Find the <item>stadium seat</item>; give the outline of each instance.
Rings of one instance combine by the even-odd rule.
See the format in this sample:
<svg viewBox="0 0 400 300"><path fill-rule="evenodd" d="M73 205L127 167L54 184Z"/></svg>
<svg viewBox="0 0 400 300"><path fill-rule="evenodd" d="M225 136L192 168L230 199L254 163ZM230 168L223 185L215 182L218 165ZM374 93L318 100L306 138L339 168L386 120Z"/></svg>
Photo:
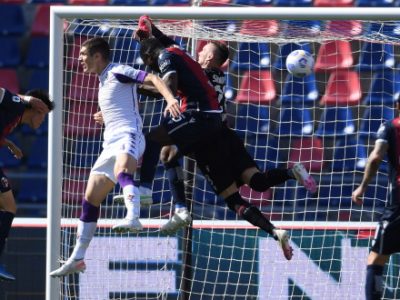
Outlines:
<svg viewBox="0 0 400 300"><path fill-rule="evenodd" d="M274 133L279 134L279 136L300 136L309 135L313 133L313 120L311 116L311 109L303 106L297 105L298 106L293 105L293 106L282 107L280 111L280 116L278 125Z"/></svg>
<svg viewBox="0 0 400 300"><path fill-rule="evenodd" d="M113 55L112 60L113 62L124 63L130 65L137 64L135 65L143 64L142 60L141 60L139 52L140 47L138 42L134 39L133 39L129 37L125 38L118 38L116 41L116 46Z"/></svg>
<svg viewBox="0 0 400 300"><path fill-rule="evenodd" d="M1 156L0 163L0 168L12 168L17 167L21 165L21 160L14 157L14 156L7 147L3 146L1 147L0 148L0 158ZM7 137L8 139L12 141L19 147L21 147L18 137L13 133Z"/></svg>
<svg viewBox="0 0 400 300"><path fill-rule="evenodd" d="M321 104L329 106L346 105L355 105L359 104L361 97L361 88L358 73L354 71L341 70L341 71L332 72L329 77L326 89L324 94L321 99Z"/></svg>
<svg viewBox="0 0 400 300"><path fill-rule="evenodd" d="M340 69L347 69L353 66L353 58L351 49L350 42L346 40L336 40L325 42L320 46L316 60L315 65L315 71L328 71Z"/></svg>
<svg viewBox="0 0 400 300"><path fill-rule="evenodd" d="M152 188L153 193L152 196L153 200L153 204L156 203L170 203L172 199L172 196L170 192L168 179L166 179L164 166L159 165L156 170L156 173Z"/></svg>
<svg viewBox="0 0 400 300"><path fill-rule="evenodd" d="M345 137L337 139L337 141L333 150L333 157L332 170L341 172L358 170L363 171L364 170L367 157L367 150L363 140L362 139L358 139L353 135L349 135Z"/></svg>
<svg viewBox="0 0 400 300"><path fill-rule="evenodd" d="M352 111L351 107L341 106L326 106L321 117L318 127L315 133L318 136L329 136L333 137L347 135L351 134L355 132L355 125Z"/></svg>
<svg viewBox="0 0 400 300"><path fill-rule="evenodd" d="M16 93L20 92L20 87L19 82L17 77L17 73L15 69L0 69L0 86L5 88L9 90L14 93Z"/></svg>
<svg viewBox="0 0 400 300"><path fill-rule="evenodd" d="M230 5L231 0L204 0L200 2L201 4L201 6L226 6Z"/></svg>
<svg viewBox="0 0 400 300"><path fill-rule="evenodd" d="M86 185L86 180L77 178L78 179L70 178L66 178L63 180L62 197L62 202L65 203L72 205L80 204L84 198L85 189Z"/></svg>
<svg viewBox="0 0 400 300"><path fill-rule="evenodd" d="M281 21L281 25L283 28L284 35L290 37L296 37L300 36L311 37L319 34L321 30L321 21L315 20L283 20L285 21Z"/></svg>
<svg viewBox="0 0 400 300"><path fill-rule="evenodd" d="M393 22L388 22L384 23L380 22L370 22L369 26L368 26L365 34L364 35L368 38L370 34L372 38L373 41L378 34L378 36L383 35L388 37L386 38L399 38L400 34L400 22L396 21L391 21Z"/></svg>
<svg viewBox="0 0 400 300"><path fill-rule="evenodd" d="M226 81L224 94L227 101L234 101L234 100L236 96L237 92L236 84L233 83L238 81L238 78L230 73L225 73L225 75Z"/></svg>
<svg viewBox="0 0 400 300"><path fill-rule="evenodd" d="M259 167L262 171L274 168L277 168L280 161L280 154L283 152L279 149L278 140L271 135L267 134L255 134L247 137L245 145L248 152L254 159Z"/></svg>
<svg viewBox="0 0 400 300"><path fill-rule="evenodd" d="M0 66L1 68L12 67L16 67L19 65L20 61L20 55L19 42L18 38L6 36L2 37L0 37L0 44L2 45L0 48Z"/></svg>
<svg viewBox="0 0 400 300"><path fill-rule="evenodd" d="M287 6L304 7L308 7L313 6L313 0L274 0L273 6Z"/></svg>
<svg viewBox="0 0 400 300"><path fill-rule="evenodd" d="M233 4L239 5L250 6L267 6L272 5L273 0L233 0Z"/></svg>
<svg viewBox="0 0 400 300"><path fill-rule="evenodd" d="M49 64L49 38L47 37L32 37L30 41L30 44L25 64L27 67L36 68L48 68Z"/></svg>
<svg viewBox="0 0 400 300"><path fill-rule="evenodd" d="M86 139L80 139L71 141L69 146L71 147L71 151L72 155L69 164L74 167L89 168L89 169L93 166L101 151L102 144L102 140L93 140L84 138Z"/></svg>
<svg viewBox="0 0 400 300"><path fill-rule="evenodd" d="M288 73L284 82L280 99L282 106L290 106L294 105L299 106L312 106L318 98L319 94L317 87L315 75L316 74L312 73L304 78L296 77Z"/></svg>
<svg viewBox="0 0 400 300"><path fill-rule="evenodd" d="M78 70L82 71L81 66L78 60L80 50L82 43L88 39L88 37L86 36L75 35L72 41L68 44L66 49L67 57L67 68L69 69Z"/></svg>
<svg viewBox="0 0 400 300"><path fill-rule="evenodd" d="M278 27L278 22L275 20L244 20L242 23L240 30L240 33L245 35L264 36L274 36L278 34L279 26Z"/></svg>
<svg viewBox="0 0 400 300"><path fill-rule="evenodd" d="M29 78L27 89L28 90L35 89L39 88L40 89L48 90L49 86L49 70L47 69L33 69L33 70Z"/></svg>
<svg viewBox="0 0 400 300"><path fill-rule="evenodd" d="M396 1L394 0L355 0L355 6L364 7L391 7L396 6Z"/></svg>
<svg viewBox="0 0 400 300"><path fill-rule="evenodd" d="M314 6L317 7L349 7L353 6L353 1L355 0L314 0Z"/></svg>
<svg viewBox="0 0 400 300"><path fill-rule="evenodd" d="M28 203L46 203L47 197L47 180L45 176L41 177L35 176L33 177L26 177L20 181L21 188L18 193L17 198L19 202Z"/></svg>
<svg viewBox="0 0 400 300"><path fill-rule="evenodd" d="M102 127L94 122L92 115L97 112L98 108L97 103L83 103L78 102L70 104L69 113L65 121L64 134L70 137L78 137L82 136L89 137L100 137Z"/></svg>
<svg viewBox="0 0 400 300"><path fill-rule="evenodd" d="M266 190L268 191L263 192L259 192L252 190L249 186L245 185L244 185L240 187L239 192L242 197L245 200L249 202L253 205L257 207L262 210L262 206L263 207L271 205L272 192L271 189Z"/></svg>
<svg viewBox="0 0 400 300"><path fill-rule="evenodd" d="M236 99L236 102L241 103L253 103L261 105L267 105L274 101L276 96L276 91L274 81L273 81L271 72L268 70L252 70L244 72Z"/></svg>
<svg viewBox="0 0 400 300"><path fill-rule="evenodd" d="M375 105L371 105L366 108L363 115L360 123L360 127L359 132L360 136L375 136L381 124L386 121L393 119L395 115L395 111L392 105L391 106L383 105L385 106L379 105L380 106Z"/></svg>
<svg viewBox="0 0 400 300"><path fill-rule="evenodd" d="M277 69L277 70L281 70L286 69L286 59L289 54L293 51L300 49L304 50L310 53L312 53L311 46L310 48L310 43L288 43L286 44L280 45L278 50L277 53L277 58L273 64L273 67Z"/></svg>
<svg viewBox="0 0 400 300"><path fill-rule="evenodd" d="M175 6L173 5L178 6L182 5L185 6L190 5L191 1L189 0L150 0L149 6L166 6L168 5Z"/></svg>
<svg viewBox="0 0 400 300"><path fill-rule="evenodd" d="M335 36L341 36L345 37L358 35L362 33L363 28L362 23L358 20L329 20L331 21L327 21L325 28L325 32L331 34Z"/></svg>
<svg viewBox="0 0 400 300"><path fill-rule="evenodd" d="M42 135L47 136L48 132L49 123L48 121L48 117L46 117L41 125L35 130L26 124L23 124L21 127L21 132L25 135L35 135L40 136Z"/></svg>
<svg viewBox="0 0 400 300"><path fill-rule="evenodd" d="M397 70L391 69L385 69L387 70L378 71L374 72L374 74L369 91L366 97L364 98L363 103L367 105L380 105L384 104L389 106L394 105L395 102L399 100L400 94L400 75Z"/></svg>
<svg viewBox="0 0 400 300"><path fill-rule="evenodd" d="M5 4L16 4L20 5L22 4L26 4L26 0L1 0L0 3Z"/></svg>
<svg viewBox="0 0 400 300"><path fill-rule="evenodd" d="M67 89L67 94L68 98L76 100L84 100L85 102L89 101L92 102L97 99L98 93L98 80L96 74L87 74L79 72L79 73L74 72L72 75L71 81Z"/></svg>
<svg viewBox="0 0 400 300"><path fill-rule="evenodd" d="M108 0L68 0L67 3L69 5L107 5Z"/></svg>
<svg viewBox="0 0 400 300"><path fill-rule="evenodd" d="M25 25L25 20L23 10L23 5L5 4L0 4L1 17L0 20L0 35L18 35L20 36L24 34L26 30Z"/></svg>
<svg viewBox="0 0 400 300"><path fill-rule="evenodd" d="M58 4L66 4L67 0L29 0L29 3L36 4L53 4L51 5Z"/></svg>
<svg viewBox="0 0 400 300"><path fill-rule="evenodd" d="M97 25L88 24L87 20L78 19L74 19L73 24L75 25L73 26L68 27L68 33L75 35L90 36L88 37L97 36L107 37L113 29L111 27L107 25L106 21L102 22L101 26ZM92 3L94 4L92 5L102 5L100 4Z"/></svg>
<svg viewBox="0 0 400 300"><path fill-rule="evenodd" d="M393 68L395 64L394 50L394 46L391 44L374 43L368 42L364 42L362 48L360 52L359 62L357 65L357 70L362 71L378 70L387 69Z"/></svg>
<svg viewBox="0 0 400 300"><path fill-rule="evenodd" d="M47 169L47 165L48 151L47 147L48 145L48 137L46 136L37 136L35 140L33 142L31 146L27 163L29 168L46 169Z"/></svg>
<svg viewBox="0 0 400 300"><path fill-rule="evenodd" d="M269 106L265 105L249 104L241 104L239 103L237 107L237 112L235 126L234 128L240 136L249 135L260 133L264 133L269 130L270 118L270 110Z"/></svg>
<svg viewBox="0 0 400 300"><path fill-rule="evenodd" d="M253 43L241 42L237 51L234 59L230 63L230 68L233 70L240 70L244 71L253 70L267 69L270 65L270 49L268 43Z"/></svg>
<svg viewBox="0 0 400 300"><path fill-rule="evenodd" d="M295 164L299 162L303 164L308 171L312 172L316 172L320 173L323 168L324 162L324 151L321 139L314 137L302 137L304 138L294 139L291 144L291 148L289 151L289 156L288 167L291 168Z"/></svg>
<svg viewBox="0 0 400 300"><path fill-rule="evenodd" d="M193 194L193 200L199 204L200 205L208 204L209 205L216 205L222 206L226 205L222 197L218 197L215 193L208 181L201 175L200 174L195 177L195 186Z"/></svg>
<svg viewBox="0 0 400 300"><path fill-rule="evenodd" d="M36 12L32 23L31 30L31 36L49 36L50 26L50 5L45 4L41 4L36 6Z"/></svg>
<svg viewBox="0 0 400 300"><path fill-rule="evenodd" d="M148 1L146 0L109 0L109 4L112 5L119 5L136 6L148 6Z"/></svg>

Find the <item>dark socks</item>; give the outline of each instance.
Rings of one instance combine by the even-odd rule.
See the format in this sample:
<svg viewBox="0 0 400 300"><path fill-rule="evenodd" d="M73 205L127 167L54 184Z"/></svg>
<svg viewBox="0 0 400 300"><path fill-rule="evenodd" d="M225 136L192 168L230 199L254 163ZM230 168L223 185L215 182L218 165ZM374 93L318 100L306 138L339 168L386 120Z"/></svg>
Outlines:
<svg viewBox="0 0 400 300"><path fill-rule="evenodd" d="M13 220L15 216L13 213L6 211L0 211L0 255L3 253L5 246L6 241L8 237L9 233Z"/></svg>
<svg viewBox="0 0 400 300"><path fill-rule="evenodd" d="M96 207L91 204L85 199L82 202L82 210L80 218L81 221L84 222L88 223L91 222L97 222L98 218L99 218L100 208L101 207Z"/></svg>
<svg viewBox="0 0 400 300"><path fill-rule="evenodd" d="M176 159L173 159L173 160L165 164L166 172L167 177L169 181L171 193L173 198L174 202L176 208L185 207L186 207L184 186L183 173L182 169L179 163Z"/></svg>
<svg viewBox="0 0 400 300"><path fill-rule="evenodd" d="M263 192L270 188L270 187L275 186L281 184L290 179L294 179L294 176L291 170L285 169L272 169L267 171L264 173L260 172L256 173L252 176L250 180L249 185L252 189L258 192Z"/></svg>
<svg viewBox="0 0 400 300"><path fill-rule="evenodd" d="M146 148L143 156L142 163L140 170L140 185L151 189L154 179L157 165L158 165L159 157L161 146L157 143L150 139L146 135Z"/></svg>
<svg viewBox="0 0 400 300"><path fill-rule="evenodd" d="M367 268L366 284L365 288L366 300L379 300L382 298L383 286L382 276L383 272L383 266L377 265L368 265Z"/></svg>

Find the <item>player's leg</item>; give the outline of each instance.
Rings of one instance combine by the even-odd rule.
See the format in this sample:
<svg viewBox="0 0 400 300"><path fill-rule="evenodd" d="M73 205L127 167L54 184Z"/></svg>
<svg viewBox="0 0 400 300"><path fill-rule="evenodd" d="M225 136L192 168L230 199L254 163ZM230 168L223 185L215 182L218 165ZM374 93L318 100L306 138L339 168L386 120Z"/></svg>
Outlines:
<svg viewBox="0 0 400 300"><path fill-rule="evenodd" d="M383 295L383 274L384 266L389 259L389 255L382 255L376 252L372 251L369 254L367 264L366 281L365 290L366 300L380 300Z"/></svg>
<svg viewBox="0 0 400 300"><path fill-rule="evenodd" d="M166 171L167 177L169 181L170 188L173 199L174 209L174 213L170 219L160 229L161 232L167 234L173 234L181 228L185 226L189 225L192 219L186 205L186 200L184 188L184 182L183 171L178 159L182 157L175 146L164 146L161 151L160 155L160 159L164 164Z"/></svg>
<svg viewBox="0 0 400 300"><path fill-rule="evenodd" d="M7 178L0 169L0 257L4 250L5 246L12 224L14 218L16 213L16 205L14 197L10 186L8 182ZM7 272L4 266L0 265L0 280L12 281L16 278L11 274Z"/></svg>

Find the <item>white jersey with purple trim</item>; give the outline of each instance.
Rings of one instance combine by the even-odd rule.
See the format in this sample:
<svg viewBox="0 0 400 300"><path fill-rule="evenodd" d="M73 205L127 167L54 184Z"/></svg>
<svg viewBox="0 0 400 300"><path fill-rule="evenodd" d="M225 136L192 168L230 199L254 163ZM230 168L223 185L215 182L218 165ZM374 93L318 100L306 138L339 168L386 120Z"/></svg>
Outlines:
<svg viewBox="0 0 400 300"><path fill-rule="evenodd" d="M138 70L126 65L110 63L99 76L100 81L98 98L100 109L102 113L105 126L104 137L105 143L118 133L124 132L137 133L142 133L142 120L139 112L137 96L137 84L142 84L148 73Z"/></svg>

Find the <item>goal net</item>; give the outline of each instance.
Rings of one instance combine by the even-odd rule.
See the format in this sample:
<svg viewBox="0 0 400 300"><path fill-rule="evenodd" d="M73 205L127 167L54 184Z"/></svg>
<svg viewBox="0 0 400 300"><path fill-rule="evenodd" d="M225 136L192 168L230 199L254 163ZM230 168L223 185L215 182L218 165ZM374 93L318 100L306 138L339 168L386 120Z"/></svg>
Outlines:
<svg viewBox="0 0 400 300"><path fill-rule="evenodd" d="M170 36L195 57L206 41L215 40L225 42L230 51L229 62L225 65L227 112L229 124L242 139L261 170L290 167L301 161L313 175L319 186L318 192L313 196L294 180L259 194L244 185L240 191L242 196L260 209L275 225L289 230L294 251L293 260L286 261L277 243L264 232L237 218L211 188L198 170L186 168L188 199L192 204L193 227L172 236L161 235L159 229L174 212L170 192L162 164L158 165L153 186L153 206L141 208L141 220L145 228L140 234L115 234L110 227L124 216L124 206L112 202L112 196L121 192L118 185L104 202L97 231L86 256L87 271L83 274L65 277L60 282L48 281L48 288L61 299L348 299L364 299L364 283L368 248L374 234L374 225L381 215L387 196L387 160L383 162L364 198L364 206L354 206L351 201L351 193L360 183L368 154L374 144L376 133L381 123L395 116L395 104L400 94L399 72L397 62L400 32L400 22L395 19L384 21L360 17L353 20L339 20L315 17L311 20L282 20L269 8L271 15L262 20L233 17L221 10L218 18L210 19L210 10L182 19L174 19L157 10L157 17L147 8L147 12L161 31ZM140 44L132 38L138 17L99 17L100 11L92 7L79 12L79 18L71 18L71 11L64 18L62 8L57 8L64 25L59 37L52 39L62 51L62 82L53 82L53 92L62 91L62 99L58 104L61 118L50 123L62 134L53 134L49 144L61 146L61 155L53 152L52 165L62 179L56 182L49 199L58 202L49 210L51 221L62 229L58 232L53 229L48 248L54 259L47 264L53 269L58 265L54 258L67 259L75 242L77 221L90 169L101 150L102 128L95 124L92 116L98 109L97 100L98 80L95 74L84 74L78 60L80 46L87 38L103 36L112 46L112 61L146 69L139 57ZM296 48L309 51L315 59L314 72L305 78L297 78L287 73L285 57ZM145 132L159 124L163 109L163 100L140 96L140 106ZM398 279L399 267L398 256L393 256L385 271L385 299L399 299ZM58 184L62 184L62 193L55 194ZM124 14L114 6L116 16ZM132 10L131 16L138 16L138 10ZM58 66L55 52L54 69Z"/></svg>

